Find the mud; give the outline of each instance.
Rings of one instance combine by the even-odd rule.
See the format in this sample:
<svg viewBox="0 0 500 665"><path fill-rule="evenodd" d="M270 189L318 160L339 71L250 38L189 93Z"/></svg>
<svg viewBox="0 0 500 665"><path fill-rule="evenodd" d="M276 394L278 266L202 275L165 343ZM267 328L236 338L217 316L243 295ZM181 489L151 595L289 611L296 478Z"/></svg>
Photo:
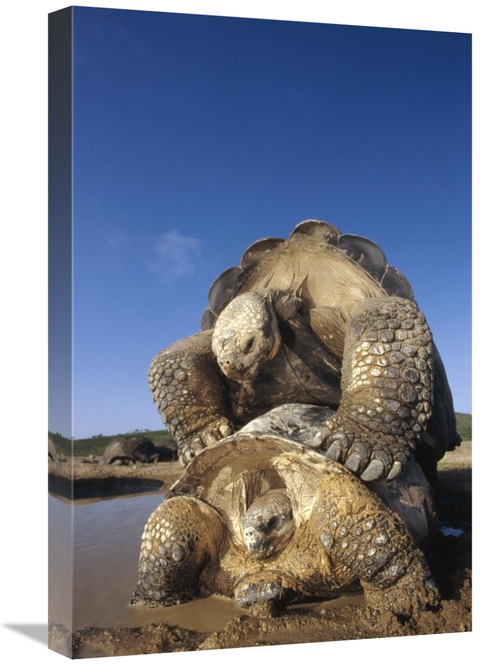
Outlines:
<svg viewBox="0 0 500 665"><path fill-rule="evenodd" d="M71 461L49 461L49 492L61 498L78 500L122 496L144 492L166 491L182 472L182 468L179 462L162 462L154 464L148 464L138 463L128 466L100 464L100 457L88 462L88 458L76 457Z"/></svg>
<svg viewBox="0 0 500 665"><path fill-rule="evenodd" d="M352 597L352 603L342 607L316 606L289 608L279 612L259 611L230 619L223 630L207 634L161 624L153 624L140 628L86 628L71 635L60 625L49 626L49 645L56 651L77 658L235 648L240 647L366 639L370 638L467 632L472 630L472 586L471 553L472 523L471 488L472 467L470 442L465 442L458 450L448 454L440 464L436 500L441 529L428 558L431 571L441 591L442 601L438 610L424 612L417 621L405 622L390 612L373 612L366 607L359 596ZM166 489L182 470L178 463L165 463L132 467L108 467L76 461L73 465L63 462L50 462L53 489L67 490L72 474L75 482L75 496L99 496L99 492L106 491L108 495L139 491L150 483L159 483Z"/></svg>

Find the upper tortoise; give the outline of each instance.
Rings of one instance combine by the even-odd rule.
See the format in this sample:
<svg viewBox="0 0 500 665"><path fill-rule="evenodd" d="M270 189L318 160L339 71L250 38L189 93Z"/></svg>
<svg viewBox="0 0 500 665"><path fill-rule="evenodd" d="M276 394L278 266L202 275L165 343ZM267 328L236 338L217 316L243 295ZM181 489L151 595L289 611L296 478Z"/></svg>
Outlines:
<svg viewBox="0 0 500 665"><path fill-rule="evenodd" d="M379 245L358 235L342 234L335 226L322 221L308 220L298 224L287 239L267 238L250 245L237 267L229 268L216 279L210 290L200 332L176 342L159 353L151 363L149 378L154 400L163 420L178 442L180 459L185 465L200 452L273 407L291 402L329 406L337 410L316 435L315 445L335 461L341 463L365 481L396 478L413 454L431 482L435 481L437 461L461 442L457 430L452 397L444 368L427 323L416 302L408 281L395 267L389 266Z"/></svg>

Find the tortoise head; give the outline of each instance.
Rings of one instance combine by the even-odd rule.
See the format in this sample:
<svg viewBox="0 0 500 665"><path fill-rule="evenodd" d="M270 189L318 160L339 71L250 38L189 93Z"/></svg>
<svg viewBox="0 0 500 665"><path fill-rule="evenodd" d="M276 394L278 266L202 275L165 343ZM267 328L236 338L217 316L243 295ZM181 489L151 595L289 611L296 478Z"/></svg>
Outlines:
<svg viewBox="0 0 500 665"><path fill-rule="evenodd" d="M256 559L262 559L267 558L282 551L294 534L295 527L291 502L284 490L270 490L256 499L248 509L243 519L243 535L246 548L252 557Z"/></svg>
<svg viewBox="0 0 500 665"><path fill-rule="evenodd" d="M281 339L279 328L279 321L292 316L297 310L301 302L298 298L275 289L267 289L242 294L234 298L221 313L215 325L212 341L212 348L220 368L227 377L239 383L253 379L267 362L273 359L280 347Z"/></svg>

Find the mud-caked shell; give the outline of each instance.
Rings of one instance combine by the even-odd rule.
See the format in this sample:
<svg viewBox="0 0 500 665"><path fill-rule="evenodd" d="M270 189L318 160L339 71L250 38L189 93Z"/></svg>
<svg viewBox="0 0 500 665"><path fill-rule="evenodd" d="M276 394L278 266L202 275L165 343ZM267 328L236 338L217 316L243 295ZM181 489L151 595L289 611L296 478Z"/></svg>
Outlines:
<svg viewBox="0 0 500 665"><path fill-rule="evenodd" d="M291 502L296 529L302 528L310 518L318 485L325 476L352 474L343 466L329 459L309 446L280 435L263 432L239 432L202 451L189 465L182 475L170 489L167 497L186 495L196 497L216 509L223 518L235 542L243 547L242 518L257 498L271 490L285 490ZM432 491L418 464L412 462L399 477L390 483L383 480L370 484L370 489L382 499L390 509L402 517L415 541L424 547L432 539L436 525L435 510Z"/></svg>

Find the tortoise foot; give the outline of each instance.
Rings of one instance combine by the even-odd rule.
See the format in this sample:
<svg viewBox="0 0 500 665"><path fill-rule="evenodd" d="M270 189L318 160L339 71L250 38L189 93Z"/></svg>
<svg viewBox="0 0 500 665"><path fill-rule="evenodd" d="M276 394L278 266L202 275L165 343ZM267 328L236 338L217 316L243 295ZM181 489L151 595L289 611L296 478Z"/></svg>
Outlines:
<svg viewBox="0 0 500 665"><path fill-rule="evenodd" d="M411 459L411 449L406 438L393 434L389 434L378 431L363 431L354 423L350 426L344 424L337 416L333 416L323 424L322 428L315 437L314 442L326 451L326 456L334 461L342 464L353 473L359 476L362 480L367 482L384 478L391 480L399 475Z"/></svg>
<svg viewBox="0 0 500 665"><path fill-rule="evenodd" d="M378 611L391 611L405 620L418 619L422 611L439 605L439 592L429 570L423 553L415 544L404 521L365 485L342 468L333 481L327 477L320 482L311 518L313 527L321 543L333 562L339 563L355 578L359 579L363 587L367 606Z"/></svg>
<svg viewBox="0 0 500 665"><path fill-rule="evenodd" d="M221 417L212 422L201 430L197 432L195 436L179 443L178 449L179 453L179 459L184 467L205 448L213 445L222 439L230 435L234 432L234 426L227 418Z"/></svg>
<svg viewBox="0 0 500 665"><path fill-rule="evenodd" d="M211 507L192 497L174 497L161 503L148 519L143 534L139 562L139 576L137 585L131 601L132 605L169 606L186 602L198 596L200 576L211 554L216 554L218 545L222 537L222 529L219 516Z"/></svg>
<svg viewBox="0 0 500 665"><path fill-rule="evenodd" d="M271 604L275 606L285 605L290 603L297 599L298 593L295 587L293 580L287 580L280 575L280 579L273 578L269 579L265 577L248 579L239 585L235 591L235 600L238 605L243 608L249 608L254 605Z"/></svg>
<svg viewBox="0 0 500 665"><path fill-rule="evenodd" d="M370 584L363 584L366 604L371 609L378 611L391 611L403 621L417 621L424 611L433 610L440 606L440 594L437 586L430 573L423 559L409 565L394 583L390 578L393 573L390 568L383 573L371 580Z"/></svg>
<svg viewBox="0 0 500 665"><path fill-rule="evenodd" d="M390 480L398 475L410 459L420 437L431 416L434 374L434 348L431 334L424 317L415 303L401 298L370 298L358 304L346 334L341 384L342 398L337 414L326 421L314 440L333 460L341 463L365 481L371 481L383 478Z"/></svg>

